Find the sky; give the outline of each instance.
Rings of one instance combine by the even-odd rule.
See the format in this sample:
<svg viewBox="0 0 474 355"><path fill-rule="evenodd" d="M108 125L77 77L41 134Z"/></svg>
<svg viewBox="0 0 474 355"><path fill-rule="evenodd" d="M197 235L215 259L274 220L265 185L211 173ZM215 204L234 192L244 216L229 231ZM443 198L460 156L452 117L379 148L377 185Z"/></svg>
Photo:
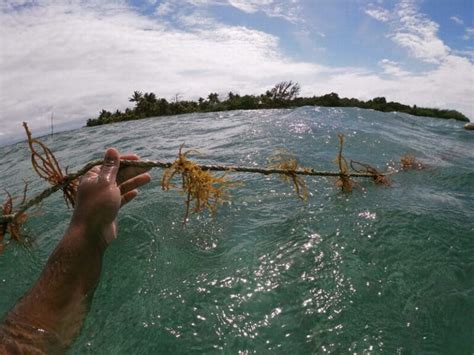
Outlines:
<svg viewBox="0 0 474 355"><path fill-rule="evenodd" d="M223 97L230 91L242 94L260 94L281 80L292 80L300 83L302 96L321 95L335 91L342 97L354 97L365 100L378 96L411 105L455 109L474 119L474 0L154 0L1 0L0 8L0 142L13 139L22 135L21 121L27 121L32 129L39 132L47 130L52 112L58 127L80 127L88 118L96 117L101 109L114 110L132 106L128 99L134 90L153 92L170 100L177 94L183 99L196 99L218 91Z"/></svg>

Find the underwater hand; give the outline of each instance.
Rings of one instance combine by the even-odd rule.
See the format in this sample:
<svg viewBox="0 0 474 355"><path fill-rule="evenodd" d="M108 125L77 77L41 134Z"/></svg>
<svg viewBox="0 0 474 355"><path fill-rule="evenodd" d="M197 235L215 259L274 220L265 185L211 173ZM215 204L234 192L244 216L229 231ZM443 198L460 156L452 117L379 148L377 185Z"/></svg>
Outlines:
<svg viewBox="0 0 474 355"><path fill-rule="evenodd" d="M71 224L87 230L89 235L103 243L105 248L116 237L117 233L116 217L120 208L137 196L138 192L137 188L149 182L151 178L146 169L133 167L128 167L120 169L120 160L137 160L140 158L136 155L128 155L120 156L117 150L111 148L106 151L103 164L92 168L81 178L77 193L77 202L73 217Z"/></svg>

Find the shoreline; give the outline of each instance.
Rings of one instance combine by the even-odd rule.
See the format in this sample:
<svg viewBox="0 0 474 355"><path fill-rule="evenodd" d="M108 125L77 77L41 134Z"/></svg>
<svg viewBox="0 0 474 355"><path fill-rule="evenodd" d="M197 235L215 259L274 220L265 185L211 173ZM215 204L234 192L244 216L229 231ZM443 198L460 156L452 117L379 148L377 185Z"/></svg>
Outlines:
<svg viewBox="0 0 474 355"><path fill-rule="evenodd" d="M220 101L218 93L210 93L206 99L201 97L196 101L179 101L177 96L175 101L169 102L164 98L159 98L153 93L143 93L139 91L135 91L128 101L136 103L133 108L126 108L123 112L119 110L112 112L103 109L97 118L89 118L86 123L88 127L119 122L143 119L152 117L171 116L182 114L216 112L258 109L275 109L294 108L306 106L335 107L351 107L365 109L371 109L382 112L397 112L404 113L419 117L428 117L444 119L454 119L458 121L469 123L469 119L459 111L453 110L419 107L415 105L411 106L391 101L387 101L385 97L377 97L368 101L364 101L353 98L340 98L335 92L321 96L303 97L297 97L300 89L299 84L291 82L279 82L275 87L263 94L257 95L245 95L241 96L232 92L228 93L226 99Z"/></svg>

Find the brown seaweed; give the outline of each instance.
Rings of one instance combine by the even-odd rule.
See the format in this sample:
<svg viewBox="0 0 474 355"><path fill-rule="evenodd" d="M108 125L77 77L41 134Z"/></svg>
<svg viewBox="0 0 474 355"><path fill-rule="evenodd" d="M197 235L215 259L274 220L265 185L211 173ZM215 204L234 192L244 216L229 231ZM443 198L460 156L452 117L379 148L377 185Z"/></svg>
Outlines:
<svg viewBox="0 0 474 355"><path fill-rule="evenodd" d="M358 173L365 173L372 174L373 176L373 181L377 184L383 185L386 186L391 186L391 182L386 175L387 174L380 171L372 166L368 164L352 160L350 162L350 166L352 170Z"/></svg>
<svg viewBox="0 0 474 355"><path fill-rule="evenodd" d="M336 181L336 186L341 188L343 192L348 192L348 193L352 192L355 183L351 179L349 173L349 166L345 158L342 153L343 152L344 138L344 134L337 134L339 142L339 151L334 161L338 165L339 169L340 175Z"/></svg>
<svg viewBox="0 0 474 355"><path fill-rule="evenodd" d="M305 181L303 177L296 174L296 170L303 169L299 167L298 162L295 156L291 154L285 149L279 149L276 154L268 159L270 163L270 168L277 169L286 170L287 172L283 174L280 174L280 177L283 181L292 183L294 188L295 192L300 199L305 200L308 198L308 190Z"/></svg>
<svg viewBox="0 0 474 355"><path fill-rule="evenodd" d="M64 174L56 158L49 148L40 141L33 138L26 122L22 122L27 135L28 143L31 153L31 160L33 168L38 175L49 183L54 186L63 184L66 180L67 176L67 167ZM77 187L78 183L77 180L70 181L62 188L64 199L68 207L70 204L74 208Z"/></svg>
<svg viewBox="0 0 474 355"><path fill-rule="evenodd" d="M186 224L191 208L193 204L192 212L197 213L207 208L213 215L216 211L218 206L222 204L228 196L227 189L235 185L227 179L226 174L218 177L213 175L210 171L204 170L196 163L187 158L192 153L196 153L196 151L190 150L182 152L183 145L180 146L177 158L170 167L165 170L162 177L161 184L163 190L167 190L178 187L170 181L177 175L181 175L181 188L186 195L185 206L186 206L183 224Z"/></svg>

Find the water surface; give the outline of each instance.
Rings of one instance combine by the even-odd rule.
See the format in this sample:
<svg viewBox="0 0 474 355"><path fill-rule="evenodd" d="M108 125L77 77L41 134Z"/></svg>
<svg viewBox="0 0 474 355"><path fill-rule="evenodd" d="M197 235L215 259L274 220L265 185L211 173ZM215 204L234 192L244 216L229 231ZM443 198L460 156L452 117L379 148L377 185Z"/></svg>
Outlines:
<svg viewBox="0 0 474 355"><path fill-rule="evenodd" d="M277 178L246 174L232 174L243 184L232 192L231 202L222 207L214 219L205 214L191 218L186 229L181 226L184 211L183 196L175 191L162 192L159 183L161 171L153 170L154 181L142 190L139 197L120 212L119 238L106 252L102 277L82 332L69 353L76 354L87 352L99 354L126 353L313 353L420 353L469 354L474 351L474 134L464 130L460 122L357 109L303 107L291 110L238 111L156 118L76 130L44 138L45 143L55 152L60 162L74 171L90 160L100 157L106 147L115 146L122 152L134 152L148 159L173 160L181 143L202 153L196 159L201 162L263 166L277 148L286 148L297 156L302 165L322 170L335 170L334 159L338 149L337 132L346 135L345 153L347 157L384 168L405 153L415 154L429 169L395 174L392 188L374 186L370 181L360 180L357 189L350 195L337 191L331 178L309 178L307 182L311 195L307 202L298 201L290 187ZM34 281L65 229L71 214L65 207L60 195L49 198L25 226L31 240L31 247L9 246L0 258L0 313L4 314ZM0 148L0 186L18 194L21 190L20 177L29 179L32 192L39 192L46 185L33 176L25 143Z"/></svg>

